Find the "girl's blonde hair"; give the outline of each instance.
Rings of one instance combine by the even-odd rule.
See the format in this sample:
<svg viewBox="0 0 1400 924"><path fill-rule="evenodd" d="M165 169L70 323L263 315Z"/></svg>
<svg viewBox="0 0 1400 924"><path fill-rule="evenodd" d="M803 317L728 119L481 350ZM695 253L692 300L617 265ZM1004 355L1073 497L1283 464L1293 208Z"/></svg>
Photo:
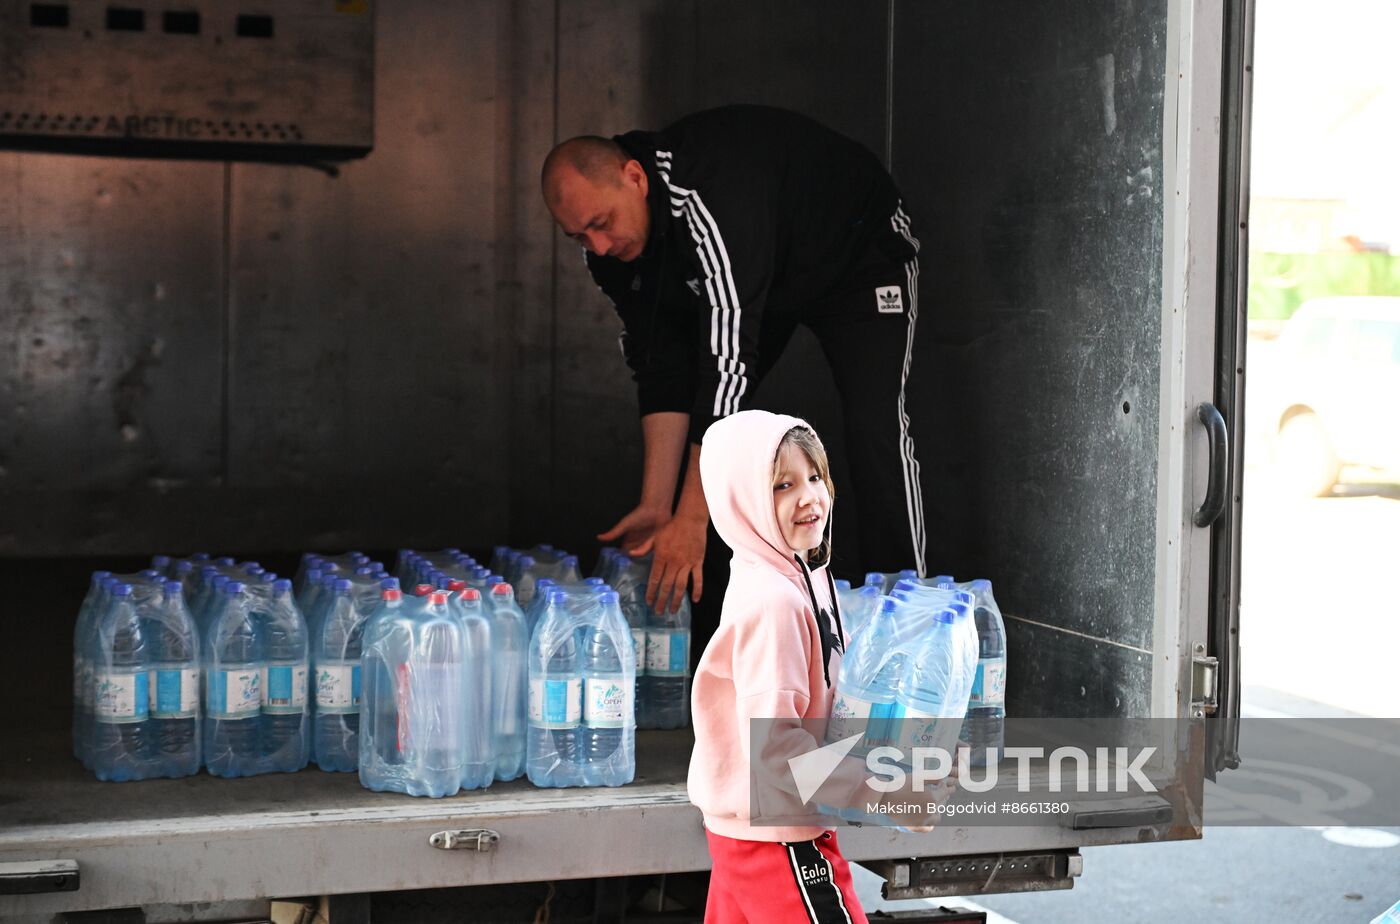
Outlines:
<svg viewBox="0 0 1400 924"><path fill-rule="evenodd" d="M834 500L836 492L830 473L829 459L821 442L813 430L804 426L794 426L786 432L778 445L774 458L772 479L776 483L779 473L779 461L785 447L792 446L803 452L827 488L830 498ZM828 564L831 556L831 531L830 511L828 510L827 528L820 545L808 553L807 562L811 568L819 568Z"/></svg>

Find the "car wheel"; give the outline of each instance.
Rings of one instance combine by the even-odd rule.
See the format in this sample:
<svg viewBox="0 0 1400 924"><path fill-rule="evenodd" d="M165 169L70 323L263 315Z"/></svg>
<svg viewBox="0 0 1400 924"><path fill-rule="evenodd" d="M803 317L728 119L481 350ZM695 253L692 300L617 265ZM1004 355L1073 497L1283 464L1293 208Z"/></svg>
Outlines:
<svg viewBox="0 0 1400 924"><path fill-rule="evenodd" d="M1280 428L1276 460L1278 472L1284 485L1291 491L1306 496L1323 496L1329 494L1338 481L1340 470L1340 463L1320 420L1315 413L1305 412L1289 418Z"/></svg>

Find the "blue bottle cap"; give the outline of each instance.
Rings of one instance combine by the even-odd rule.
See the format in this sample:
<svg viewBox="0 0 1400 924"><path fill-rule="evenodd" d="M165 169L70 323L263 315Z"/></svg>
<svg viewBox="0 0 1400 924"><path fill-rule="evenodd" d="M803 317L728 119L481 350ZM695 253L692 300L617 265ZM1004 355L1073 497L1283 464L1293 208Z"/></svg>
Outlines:
<svg viewBox="0 0 1400 924"><path fill-rule="evenodd" d="M222 567L231 567L235 565L236 561L234 558L225 556L215 560L215 564Z"/></svg>
<svg viewBox="0 0 1400 924"><path fill-rule="evenodd" d="M536 545L536 550L543 552L554 552L554 545L541 543Z"/></svg>
<svg viewBox="0 0 1400 924"><path fill-rule="evenodd" d="M121 582L117 582L111 588L110 593L114 596L119 597L130 596L134 590L130 584Z"/></svg>
<svg viewBox="0 0 1400 924"><path fill-rule="evenodd" d="M272 583L278 580L277 575L273 572L263 572L256 575L259 582L265 584Z"/></svg>
<svg viewBox="0 0 1400 924"><path fill-rule="evenodd" d="M103 579L111 576L112 572L104 570L99 570L92 573L92 579L99 582Z"/></svg>
<svg viewBox="0 0 1400 924"><path fill-rule="evenodd" d="M446 575L440 572L437 572L438 576L435 581L435 587L439 590L448 590L453 582L453 580Z"/></svg>
<svg viewBox="0 0 1400 924"><path fill-rule="evenodd" d="M141 576L148 579L155 579L164 577L162 571L152 568L148 569L145 569L140 572Z"/></svg>
<svg viewBox="0 0 1400 924"><path fill-rule="evenodd" d="M244 573L250 576L261 574L265 571L258 562L246 562L241 566Z"/></svg>
<svg viewBox="0 0 1400 924"><path fill-rule="evenodd" d="M605 580L601 577L591 577L584 579L583 583L594 586L601 586L606 584Z"/></svg>
<svg viewBox="0 0 1400 924"><path fill-rule="evenodd" d="M554 591L549 594L548 601L549 605L554 606L563 606L567 604L568 596L564 591Z"/></svg>
<svg viewBox="0 0 1400 924"><path fill-rule="evenodd" d="M213 565L202 565L200 569L200 577L205 580L209 580L220 573L218 567Z"/></svg>
<svg viewBox="0 0 1400 924"><path fill-rule="evenodd" d="M368 560L368 556L363 552L356 550L350 550L346 553L349 558L356 560Z"/></svg>
<svg viewBox="0 0 1400 924"><path fill-rule="evenodd" d="M191 573L193 569L193 563L187 560L183 560L175 563L175 571L177 575L185 575Z"/></svg>
<svg viewBox="0 0 1400 924"><path fill-rule="evenodd" d="M316 583L320 581L322 577L322 572L319 567L306 570L306 580L311 583Z"/></svg>
<svg viewBox="0 0 1400 924"><path fill-rule="evenodd" d="M333 591L338 595L342 595L349 594L353 586L351 581L346 578L335 579L333 586Z"/></svg>
<svg viewBox="0 0 1400 924"><path fill-rule="evenodd" d="M843 579L836 579L834 583L838 591L847 591L851 590L851 585L850 581Z"/></svg>
<svg viewBox="0 0 1400 924"><path fill-rule="evenodd" d="M449 556L454 556L460 554L461 550L456 547L446 547L442 550Z"/></svg>
<svg viewBox="0 0 1400 924"><path fill-rule="evenodd" d="M493 547L493 556L503 556L510 551L509 547L504 545L498 545Z"/></svg>
<svg viewBox="0 0 1400 924"><path fill-rule="evenodd" d="M992 589L992 584L990 580L986 579L974 579L968 588L975 593L989 593Z"/></svg>
<svg viewBox="0 0 1400 924"><path fill-rule="evenodd" d="M374 561L370 561L361 567L369 569L367 573L372 573L386 570L382 562Z"/></svg>
<svg viewBox="0 0 1400 924"><path fill-rule="evenodd" d="M894 589L907 592L915 591L920 586L916 580L905 579L901 579L896 582Z"/></svg>
<svg viewBox="0 0 1400 924"><path fill-rule="evenodd" d="M956 583L954 576L944 574L936 576L933 580L934 586L940 586L945 583L951 584Z"/></svg>
<svg viewBox="0 0 1400 924"><path fill-rule="evenodd" d="M151 564L153 568L164 570L170 566L171 558L166 555L157 554L152 557Z"/></svg>
<svg viewBox="0 0 1400 924"><path fill-rule="evenodd" d="M891 592L890 596L894 599L903 602L909 602L913 599L907 591L896 589Z"/></svg>
<svg viewBox="0 0 1400 924"><path fill-rule="evenodd" d="M916 580L920 577L916 569L903 569L898 574L899 578Z"/></svg>
<svg viewBox="0 0 1400 924"><path fill-rule="evenodd" d="M320 570L322 571L323 575L338 572L340 569L338 563L327 561L323 561Z"/></svg>
<svg viewBox="0 0 1400 924"><path fill-rule="evenodd" d="M938 622L946 624L951 624L958 617L956 612L953 608L949 607L940 610L936 613L935 617Z"/></svg>
<svg viewBox="0 0 1400 924"><path fill-rule="evenodd" d="M865 597L877 596L875 597L881 596L881 588L877 586L867 584L863 586L856 592Z"/></svg>
<svg viewBox="0 0 1400 924"><path fill-rule="evenodd" d="M529 555L521 554L515 563L523 570L534 566L536 563L535 559Z"/></svg>
<svg viewBox="0 0 1400 924"><path fill-rule="evenodd" d="M578 564L578 557L573 555L563 557L562 562L563 564L570 567L577 568Z"/></svg>
<svg viewBox="0 0 1400 924"><path fill-rule="evenodd" d="M540 593L545 591L549 588L556 586L558 582L551 578L539 578L536 583L536 593Z"/></svg>
<svg viewBox="0 0 1400 924"><path fill-rule="evenodd" d="M216 590L226 585L231 580L228 576L221 574L217 574L212 577L210 583Z"/></svg>
<svg viewBox="0 0 1400 924"><path fill-rule="evenodd" d="M490 587L500 584L506 583L504 578L498 575L492 575L486 577L485 586ZM537 593L538 591L538 584L537 586Z"/></svg>
<svg viewBox="0 0 1400 924"><path fill-rule="evenodd" d="M290 579L282 578L273 581L273 592L274 596L279 596L287 594L291 591L292 583Z"/></svg>
<svg viewBox="0 0 1400 924"><path fill-rule="evenodd" d="M380 584L381 590L400 590L400 582L398 578L393 577L389 577L381 580Z"/></svg>
<svg viewBox="0 0 1400 924"><path fill-rule="evenodd" d="M884 575L878 572L868 572L865 576L865 585L878 586L883 587L884 581Z"/></svg>
<svg viewBox="0 0 1400 924"><path fill-rule="evenodd" d="M362 565L354 568L354 575L361 576L369 575L382 570L382 566L376 568L369 565Z"/></svg>
<svg viewBox="0 0 1400 924"><path fill-rule="evenodd" d="M619 595L614 591L610 590L599 594L598 599L602 605L607 606L617 605L619 601Z"/></svg>
<svg viewBox="0 0 1400 924"><path fill-rule="evenodd" d="M235 595L243 593L245 589L245 585L241 582L232 580L228 580L223 586L223 593L230 595Z"/></svg>
<svg viewBox="0 0 1400 924"><path fill-rule="evenodd" d="M190 560L201 562L207 561L211 558L210 553L206 552L197 552L189 556Z"/></svg>
<svg viewBox="0 0 1400 924"><path fill-rule="evenodd" d="M896 612L900 601L897 598L881 595L877 611L880 614L891 614Z"/></svg>
<svg viewBox="0 0 1400 924"><path fill-rule="evenodd" d="M975 599L974 595L967 591L957 591L954 596L954 600L965 604L970 607L975 603Z"/></svg>
<svg viewBox="0 0 1400 924"><path fill-rule="evenodd" d="M381 570L376 572L371 576L376 580L380 580L391 577L387 571Z"/></svg>
<svg viewBox="0 0 1400 924"><path fill-rule="evenodd" d="M175 596L180 594L182 590L182 586L181 582L175 580L165 581L161 588L166 596Z"/></svg>

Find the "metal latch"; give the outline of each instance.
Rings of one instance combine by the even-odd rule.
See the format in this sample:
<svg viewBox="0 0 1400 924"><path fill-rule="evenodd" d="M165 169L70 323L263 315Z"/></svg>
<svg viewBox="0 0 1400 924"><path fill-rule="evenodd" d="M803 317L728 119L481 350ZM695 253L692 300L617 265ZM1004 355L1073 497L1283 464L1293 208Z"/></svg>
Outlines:
<svg viewBox="0 0 1400 924"><path fill-rule="evenodd" d="M1192 718L1201 718L1216 713L1218 706L1218 662L1216 657L1206 655L1205 645L1197 643L1193 648L1191 697L1190 710Z"/></svg>
<svg viewBox="0 0 1400 924"><path fill-rule="evenodd" d="M501 838L497 832L485 829L444 830L433 834L429 839L430 846L445 850L474 850L480 852L492 851Z"/></svg>

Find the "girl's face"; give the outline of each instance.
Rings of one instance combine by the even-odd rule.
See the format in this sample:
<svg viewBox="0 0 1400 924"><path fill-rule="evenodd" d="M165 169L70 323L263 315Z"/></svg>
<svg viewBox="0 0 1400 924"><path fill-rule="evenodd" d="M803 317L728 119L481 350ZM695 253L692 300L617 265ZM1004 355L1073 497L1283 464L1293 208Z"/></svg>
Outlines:
<svg viewBox="0 0 1400 924"><path fill-rule="evenodd" d="M773 491L775 512L783 539L794 552L804 555L821 545L831 506L831 499L825 483L808 457L800 448L784 443L778 456Z"/></svg>

